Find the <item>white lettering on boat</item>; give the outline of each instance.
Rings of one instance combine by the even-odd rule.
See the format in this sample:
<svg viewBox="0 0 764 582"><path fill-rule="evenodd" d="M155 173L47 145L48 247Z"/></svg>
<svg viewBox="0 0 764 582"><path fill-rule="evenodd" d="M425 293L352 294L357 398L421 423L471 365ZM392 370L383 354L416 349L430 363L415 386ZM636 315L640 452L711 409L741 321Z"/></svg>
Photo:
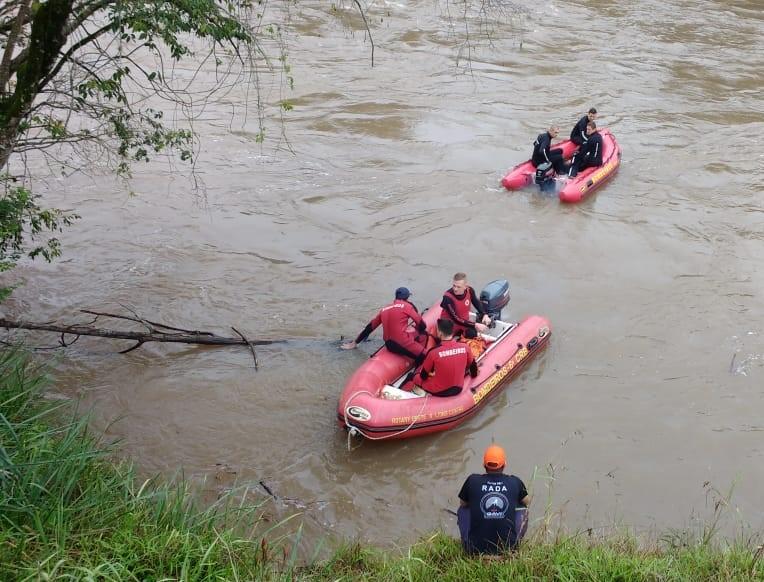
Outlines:
<svg viewBox="0 0 764 582"><path fill-rule="evenodd" d="M441 419L456 415L460 413L465 409L462 405L454 408L415 415L410 416L394 417L391 420L391 424L396 425L406 425L415 423Z"/></svg>

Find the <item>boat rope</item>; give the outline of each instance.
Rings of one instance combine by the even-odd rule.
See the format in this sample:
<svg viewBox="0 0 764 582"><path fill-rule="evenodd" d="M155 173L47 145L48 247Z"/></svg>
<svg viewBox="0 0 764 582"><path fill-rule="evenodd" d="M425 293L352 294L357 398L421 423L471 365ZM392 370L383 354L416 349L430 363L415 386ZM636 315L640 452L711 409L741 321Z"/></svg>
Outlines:
<svg viewBox="0 0 764 582"><path fill-rule="evenodd" d="M422 399L422 405L418 413L412 417L411 423L403 429L397 432L381 436L372 436L366 433L360 428L351 424L348 420L349 416L348 412L352 401L355 397L361 394L367 394L373 398L377 397L369 391L363 390L354 393L348 400L344 409L344 420L345 424L348 429L348 450L352 452L351 441L352 437L358 434L370 440L382 440L403 434L411 429L420 417L426 405L427 401L430 396L427 392Z"/></svg>

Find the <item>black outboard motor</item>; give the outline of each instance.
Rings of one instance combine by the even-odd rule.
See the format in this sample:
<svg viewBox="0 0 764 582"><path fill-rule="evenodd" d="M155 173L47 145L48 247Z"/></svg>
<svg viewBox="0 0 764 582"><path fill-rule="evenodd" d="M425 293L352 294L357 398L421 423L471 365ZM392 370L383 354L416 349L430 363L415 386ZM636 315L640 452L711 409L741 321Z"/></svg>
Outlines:
<svg viewBox="0 0 764 582"><path fill-rule="evenodd" d="M534 182L538 185L542 192L552 191L555 186L555 172L551 163L549 162L545 162L538 165L535 173Z"/></svg>
<svg viewBox="0 0 764 582"><path fill-rule="evenodd" d="M510 302L509 284L507 280L495 280L486 285L480 293L480 300L486 312L492 320L501 319L501 311Z"/></svg>

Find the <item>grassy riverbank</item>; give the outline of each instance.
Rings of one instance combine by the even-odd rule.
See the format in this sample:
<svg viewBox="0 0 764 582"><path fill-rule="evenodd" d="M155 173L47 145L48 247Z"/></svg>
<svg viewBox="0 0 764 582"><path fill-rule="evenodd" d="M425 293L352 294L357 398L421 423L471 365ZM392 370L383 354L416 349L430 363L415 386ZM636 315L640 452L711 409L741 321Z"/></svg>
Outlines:
<svg viewBox="0 0 764 582"><path fill-rule="evenodd" d="M466 558L455 540L439 533L402 552L385 552L354 546L339 550L326 562L298 566L291 540L275 539L275 532L262 529L257 506L219 505L202 511L193 506L185 486L136 481L130 466L110 463L108 450L88 434L86 420L72 415L71 410L39 398L47 382L43 372L20 351L0 351L0 580L76 579L115 580L225 580L282 579L327 580L485 580L508 579L609 580L764 580L764 561L756 544L727 546L714 544L711 538L671 546L658 544L648 549L629 536L593 541L585 535L549 538L540 532L513 557L499 561Z"/></svg>
<svg viewBox="0 0 764 582"><path fill-rule="evenodd" d="M0 472L0 580L82 578L125 580L188 579L251 579L266 576L272 568L285 566L272 559L262 560L264 548L257 538L247 539L245 527L234 531L234 525L257 523L257 508L219 506L206 510L195 509L184 486L135 481L131 467L125 464L114 465L108 461L109 450L87 434L86 419L74 417L66 407L41 400L40 392L48 383L42 371L19 351L0 353Z"/></svg>

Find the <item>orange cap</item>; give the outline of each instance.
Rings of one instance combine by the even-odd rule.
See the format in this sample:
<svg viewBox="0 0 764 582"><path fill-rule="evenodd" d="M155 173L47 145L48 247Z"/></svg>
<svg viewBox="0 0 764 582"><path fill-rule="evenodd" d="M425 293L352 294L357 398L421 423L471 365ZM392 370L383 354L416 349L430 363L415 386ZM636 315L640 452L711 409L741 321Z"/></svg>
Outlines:
<svg viewBox="0 0 764 582"><path fill-rule="evenodd" d="M495 470L504 468L506 464L506 458L504 450L499 445L490 445L485 451L483 459L484 468Z"/></svg>

